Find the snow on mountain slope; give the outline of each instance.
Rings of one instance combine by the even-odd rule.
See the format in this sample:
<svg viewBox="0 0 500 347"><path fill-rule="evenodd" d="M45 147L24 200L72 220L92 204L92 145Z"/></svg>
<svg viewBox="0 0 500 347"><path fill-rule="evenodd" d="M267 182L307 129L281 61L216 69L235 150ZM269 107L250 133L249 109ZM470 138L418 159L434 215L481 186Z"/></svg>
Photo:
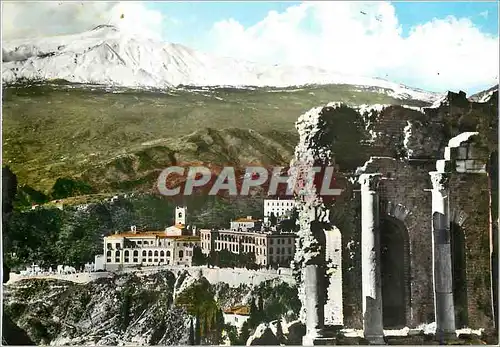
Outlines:
<svg viewBox="0 0 500 347"><path fill-rule="evenodd" d="M21 79L39 80L56 79L64 79L71 82L100 84L133 87L149 87L164 88L182 85L205 86L229 86L282 87L312 84L346 84L382 88L384 92L401 99L414 99L431 102L435 100L439 95L379 79L343 75L312 67L290 67L277 65L269 66L227 58L216 57L192 50L182 45L167 43L131 36L113 26L101 25L90 31L79 34L42 38L5 41L2 48L3 56L2 81L8 83Z"/></svg>

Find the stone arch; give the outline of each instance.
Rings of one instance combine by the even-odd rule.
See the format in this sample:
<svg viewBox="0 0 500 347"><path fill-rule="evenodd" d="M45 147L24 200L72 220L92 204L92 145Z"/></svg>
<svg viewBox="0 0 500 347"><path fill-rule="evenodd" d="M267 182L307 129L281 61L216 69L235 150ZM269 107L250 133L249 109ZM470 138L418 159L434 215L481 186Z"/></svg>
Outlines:
<svg viewBox="0 0 500 347"><path fill-rule="evenodd" d="M465 235L463 226L468 216L462 210L453 209L450 214L450 241L451 251L452 269L453 295L455 311L455 321L457 327L465 327L468 323L468 304L467 281L467 275L466 271L467 261Z"/></svg>
<svg viewBox="0 0 500 347"><path fill-rule="evenodd" d="M410 323L411 311L411 283L410 279L411 273L410 246L408 230L405 224L401 219L396 217L405 215L405 213L392 216L388 213L381 216L380 225L381 269L383 312L383 323L385 328L402 328ZM398 212L405 210L398 208Z"/></svg>

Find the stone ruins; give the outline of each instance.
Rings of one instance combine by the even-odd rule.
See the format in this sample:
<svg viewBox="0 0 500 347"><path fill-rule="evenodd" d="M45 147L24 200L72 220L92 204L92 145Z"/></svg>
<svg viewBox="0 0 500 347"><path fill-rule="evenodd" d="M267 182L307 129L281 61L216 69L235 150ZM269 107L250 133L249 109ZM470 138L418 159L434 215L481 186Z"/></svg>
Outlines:
<svg viewBox="0 0 500 347"><path fill-rule="evenodd" d="M457 329L464 327L494 329L497 315L497 252L498 208L494 199L498 199L497 160L498 91L482 103L469 101L462 92L458 94L450 92L443 100L427 108L376 105L354 108L338 103L312 109L300 117L296 124L299 140L290 168L290 174L298 173L305 185L295 193L299 219L298 245L292 266L298 285L302 308L300 318L306 327L303 345L332 344L341 326L363 329L365 338L369 344L384 344L384 329L398 329L436 322L435 338L441 341L455 337ZM315 193L315 182L301 174L314 166L336 166L344 193L335 200L326 201Z"/></svg>

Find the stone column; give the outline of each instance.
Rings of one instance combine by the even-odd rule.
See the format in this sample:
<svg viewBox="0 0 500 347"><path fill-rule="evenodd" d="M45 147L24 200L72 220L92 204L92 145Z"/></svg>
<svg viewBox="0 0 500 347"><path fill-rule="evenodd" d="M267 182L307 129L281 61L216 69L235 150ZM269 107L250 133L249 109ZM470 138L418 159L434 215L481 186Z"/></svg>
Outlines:
<svg viewBox="0 0 500 347"><path fill-rule="evenodd" d="M364 337L372 344L384 344L382 301L381 274L380 247L379 212L379 198L377 190L381 174L362 174L359 179L361 186L361 215L362 219L361 223L362 261L362 284L363 306L363 323Z"/></svg>
<svg viewBox="0 0 500 347"><path fill-rule="evenodd" d="M448 182L449 178L447 173L435 172L429 172L432 183L432 249L433 271L434 301L436 328L436 337L443 338L456 337L455 332L455 314L453 296L452 267L450 237L449 205L448 190Z"/></svg>
<svg viewBox="0 0 500 347"><path fill-rule="evenodd" d="M306 334L303 338L303 345L315 345L317 339L321 338L323 334L324 322L324 305L322 302L320 292L322 289L320 286L321 282L319 265L313 264L306 264L302 271L305 294L306 318Z"/></svg>

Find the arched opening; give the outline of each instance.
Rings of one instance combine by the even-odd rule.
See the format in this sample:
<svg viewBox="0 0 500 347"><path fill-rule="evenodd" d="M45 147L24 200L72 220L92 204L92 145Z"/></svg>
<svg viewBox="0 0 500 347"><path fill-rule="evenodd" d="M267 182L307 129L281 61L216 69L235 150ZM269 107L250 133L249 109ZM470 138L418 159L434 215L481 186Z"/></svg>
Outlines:
<svg viewBox="0 0 500 347"><path fill-rule="evenodd" d="M460 225L454 222L450 222L450 236L452 265L453 279L453 294L455 310L455 315L456 327L459 328L466 327L468 323L467 289L466 262L466 252L465 235L463 230Z"/></svg>
<svg viewBox="0 0 500 347"><path fill-rule="evenodd" d="M388 216L380 220L381 271L383 310L383 322L384 328L402 328L406 326L408 313L410 308L410 283L409 279L410 269L409 242L408 233L406 228L403 223L394 218Z"/></svg>

